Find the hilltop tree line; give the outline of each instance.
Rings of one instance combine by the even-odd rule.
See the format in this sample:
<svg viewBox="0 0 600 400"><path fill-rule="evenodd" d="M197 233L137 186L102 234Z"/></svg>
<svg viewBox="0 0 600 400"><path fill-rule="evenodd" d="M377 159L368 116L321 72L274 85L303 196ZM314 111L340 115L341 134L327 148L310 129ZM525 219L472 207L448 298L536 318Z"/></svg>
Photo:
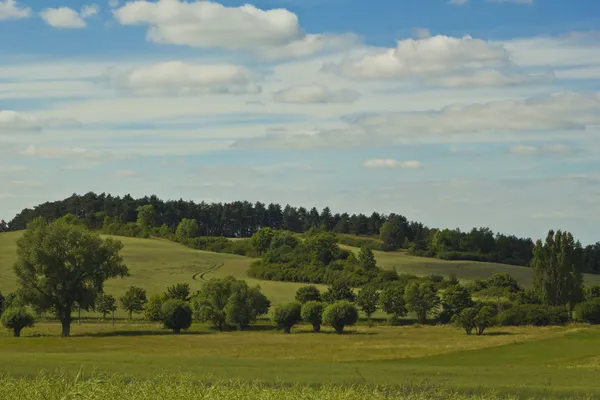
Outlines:
<svg viewBox="0 0 600 400"><path fill-rule="evenodd" d="M525 266L530 266L534 244L531 239L496 233L488 228L474 228L467 233L457 229L443 229L431 228L398 214L383 215L373 211L372 215L340 213L334 213L327 207L320 211L315 208L294 207L289 205L254 203L243 201L228 203L198 203L183 200L164 201L154 196L135 199L129 195L123 197L91 193L83 195L74 195L62 201L47 202L30 209L25 209L0 229L23 230L35 217L42 217L47 221L52 221L70 213L77 217L89 229L112 228L112 233L132 236L149 235L153 226L158 236L166 236L170 233L174 233L181 221L185 219L197 221L194 236L207 237L249 238L261 228L283 229L296 233L304 233L311 229L318 229L329 232L365 236L378 236L382 242L366 241L372 249L387 251L403 249L414 255L454 260L486 261ZM583 272L600 274L600 242L585 247L583 257ZM143 220L147 226L139 227L140 210L152 205L151 211ZM341 241L347 244L360 246L364 241L342 236Z"/></svg>

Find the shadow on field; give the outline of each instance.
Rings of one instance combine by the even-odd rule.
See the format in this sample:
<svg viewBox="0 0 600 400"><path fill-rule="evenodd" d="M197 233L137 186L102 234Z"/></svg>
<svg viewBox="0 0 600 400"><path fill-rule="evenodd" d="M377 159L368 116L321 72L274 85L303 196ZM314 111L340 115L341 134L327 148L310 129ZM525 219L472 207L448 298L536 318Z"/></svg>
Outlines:
<svg viewBox="0 0 600 400"><path fill-rule="evenodd" d="M515 335L515 333L509 332L505 332L501 331L499 332L487 332L482 335L487 336L506 336Z"/></svg>
<svg viewBox="0 0 600 400"><path fill-rule="evenodd" d="M347 336L370 336L377 335L377 333L375 332L371 332L359 331L347 330L349 331L345 331L340 335L333 331L323 331L316 333L312 331L307 331L293 332L294 334L299 335L303 335L307 334L312 335L324 335Z"/></svg>
<svg viewBox="0 0 600 400"><path fill-rule="evenodd" d="M171 336L192 335L202 335L213 334L209 331L193 331L189 332L183 331L179 334L175 334L171 331L141 330L134 331L126 330L118 331L100 332L95 332L72 335L75 337L117 337L121 336L125 337L146 336L166 336L173 335Z"/></svg>

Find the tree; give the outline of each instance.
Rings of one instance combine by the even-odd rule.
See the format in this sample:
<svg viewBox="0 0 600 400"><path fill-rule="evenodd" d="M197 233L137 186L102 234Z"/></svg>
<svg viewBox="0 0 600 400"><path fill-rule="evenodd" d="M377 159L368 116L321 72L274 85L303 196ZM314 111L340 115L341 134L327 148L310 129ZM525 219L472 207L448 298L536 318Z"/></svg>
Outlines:
<svg viewBox="0 0 600 400"><path fill-rule="evenodd" d="M162 321L162 308L163 304L167 301L165 294L160 294L156 295L153 295L148 298L148 300L144 306L144 317L147 321L151 321L155 322Z"/></svg>
<svg viewBox="0 0 600 400"><path fill-rule="evenodd" d="M487 280L488 287L492 287L503 288L506 292L515 293L521 292L522 290L517 281L512 276L507 273L494 273L491 278Z"/></svg>
<svg viewBox="0 0 600 400"><path fill-rule="evenodd" d="M473 307L468 307L457 313L453 315L451 321L458 327L465 330L467 335L471 335L472 332L476 325L475 322L478 313L478 309Z"/></svg>
<svg viewBox="0 0 600 400"><path fill-rule="evenodd" d="M391 315L394 320L406 315L408 311L406 305L404 298L404 286L397 284L391 284L384 288L380 294L379 301L383 311Z"/></svg>
<svg viewBox="0 0 600 400"><path fill-rule="evenodd" d="M103 315L103 319L106 319L106 315L117 310L116 301L113 295L103 293L97 296L96 302L95 306L97 311Z"/></svg>
<svg viewBox="0 0 600 400"><path fill-rule="evenodd" d="M226 323L236 326L241 330L244 329L256 320L258 316L263 315L268 313L270 306L270 301L262 293L259 286L251 287L244 281L236 281L232 286L232 293L228 300L224 309L226 318Z"/></svg>
<svg viewBox="0 0 600 400"><path fill-rule="evenodd" d="M323 295L323 300L330 304L341 300L345 300L350 302L354 302L355 298L354 293L348 284L344 281L339 280L333 283Z"/></svg>
<svg viewBox="0 0 600 400"><path fill-rule="evenodd" d="M275 234L275 232L271 228L267 227L266 228L262 228L258 230L254 233L250 239L253 247L257 252L259 254L263 254L269 250L271 246L271 242Z"/></svg>
<svg viewBox="0 0 600 400"><path fill-rule="evenodd" d="M287 304L281 305L277 307L273 310L272 317L272 321L274 325L283 330L285 334L289 334L291 332L291 328L302 320L301 315L301 304L296 302L292 302Z"/></svg>
<svg viewBox="0 0 600 400"><path fill-rule="evenodd" d="M408 310L417 314L418 323L426 323L427 315L440 304L440 299L436 293L435 286L431 283L427 282L421 283L413 282L405 290L404 299Z"/></svg>
<svg viewBox="0 0 600 400"><path fill-rule="evenodd" d="M226 327L226 315L225 308L229 299L232 294L232 287L238 281L232 277L220 278L213 278L204 284L196 296L192 300L192 305L195 319L202 322L209 322L221 331Z"/></svg>
<svg viewBox="0 0 600 400"><path fill-rule="evenodd" d="M137 223L140 228L146 232L151 232L151 231L155 224L156 214L153 205L149 204L148 205L144 205L137 208L136 211L138 212L137 217Z"/></svg>
<svg viewBox="0 0 600 400"><path fill-rule="evenodd" d="M577 304L575 308L575 316L576 320L587 323L594 324L600 324L600 297Z"/></svg>
<svg viewBox="0 0 600 400"><path fill-rule="evenodd" d="M467 289L459 285L451 286L444 291L442 295L442 311L440 314L439 319L441 323L446 323L450 321L455 314L460 314L462 310L475 306L471 296L471 295Z"/></svg>
<svg viewBox="0 0 600 400"><path fill-rule="evenodd" d="M536 242L533 252L532 266L534 279L534 288L544 303L548 305L557 306L568 305L571 310L583 297L583 279L582 275L583 261L581 243L575 242L572 233L550 230L544 243L540 240Z"/></svg>
<svg viewBox="0 0 600 400"><path fill-rule="evenodd" d="M0 317L2 314L4 309L5 299L1 292L0 293Z"/></svg>
<svg viewBox="0 0 600 400"><path fill-rule="evenodd" d="M363 245L360 250L358 254L358 260L359 264L364 270L368 271L377 270L377 266L374 254L372 250L366 245Z"/></svg>
<svg viewBox="0 0 600 400"><path fill-rule="evenodd" d="M35 321L33 315L23 307L8 307L2 314L0 318L0 322L5 328L13 330L14 337L20 337L20 334L23 328L28 327L33 327Z"/></svg>
<svg viewBox="0 0 600 400"><path fill-rule="evenodd" d="M353 326L358 320L358 310L352 303L342 300L329 305L324 311L323 316L323 322L328 325L333 327L338 334L342 334L345 327L348 326Z"/></svg>
<svg viewBox="0 0 600 400"><path fill-rule="evenodd" d="M175 235L176 236L176 240L182 243L186 242L189 239L198 236L198 222L194 219L189 219L185 218L178 224Z"/></svg>
<svg viewBox="0 0 600 400"><path fill-rule="evenodd" d="M144 307L147 301L146 291L142 288L131 286L125 294L125 295L120 298L120 302L123 309L129 312L129 319L132 319L132 313L141 313L144 309Z"/></svg>
<svg viewBox="0 0 600 400"><path fill-rule="evenodd" d="M41 217L32 221L23 235L17 242L17 262L14 267L17 278L19 296L26 302L33 305L37 310L44 311L53 308L61 323L63 336L70 336L72 304L77 303L84 309L89 309L94 305L97 295L103 292L103 284L108 278L128 276L128 269L119 253L123 246L121 242L111 239L101 239L99 235L85 231L82 227L69 224L62 219L48 224Z"/></svg>
<svg viewBox="0 0 600 400"><path fill-rule="evenodd" d="M322 233L310 236L304 241L304 243L311 256L313 262L317 265L328 265L334 260L339 252L339 247L337 244L337 239L335 235L331 233Z"/></svg>
<svg viewBox="0 0 600 400"><path fill-rule="evenodd" d="M304 286L299 288L296 293L295 298L299 303L304 304L310 301L321 301L321 294L318 288L312 284L308 286Z"/></svg>
<svg viewBox="0 0 600 400"><path fill-rule="evenodd" d="M389 217L391 218L380 227L380 237L383 242L383 249L386 251L392 251L401 247L404 243L409 227L406 218L402 216L395 215Z"/></svg>
<svg viewBox="0 0 600 400"><path fill-rule="evenodd" d="M180 333L181 329L187 329L191 326L192 320L192 311L189 303L179 299L169 299L162 305L161 312L162 320L166 328L172 329L173 333L178 334Z"/></svg>
<svg viewBox="0 0 600 400"><path fill-rule="evenodd" d="M475 328L477 329L477 336L482 335L485 329L489 327L494 325L496 319L496 315L493 308L489 305L485 305L480 308L474 320L475 324Z"/></svg>
<svg viewBox="0 0 600 400"><path fill-rule="evenodd" d="M584 289L584 294L585 300L592 300L598 298L600 298L600 285L594 285L592 286L586 286ZM0 296L0 302L1 300L1 294ZM1 305L0 308L1 310Z"/></svg>
<svg viewBox="0 0 600 400"><path fill-rule="evenodd" d="M379 299L379 294L375 286L367 285L360 290L356 298L357 304L362 310L368 318L376 311Z"/></svg>
<svg viewBox="0 0 600 400"><path fill-rule="evenodd" d="M323 312L325 308L326 304L322 302L317 301L309 301L303 304L301 310L301 316L303 321L310 323L313 327L314 332L320 332L322 321Z"/></svg>
<svg viewBox="0 0 600 400"><path fill-rule="evenodd" d="M179 299L187 302L191 300L190 293L190 288L189 284L185 283L181 283L168 287L167 291L165 295L167 299Z"/></svg>

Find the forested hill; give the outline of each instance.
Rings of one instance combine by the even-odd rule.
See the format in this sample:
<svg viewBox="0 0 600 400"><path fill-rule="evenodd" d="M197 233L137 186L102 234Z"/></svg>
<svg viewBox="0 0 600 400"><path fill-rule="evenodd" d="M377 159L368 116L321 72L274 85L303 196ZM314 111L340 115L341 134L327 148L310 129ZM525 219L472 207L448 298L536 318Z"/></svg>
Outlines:
<svg viewBox="0 0 600 400"><path fill-rule="evenodd" d="M155 219L154 226L164 226L173 232L183 218L197 220L200 236L218 236L234 238L249 237L262 227L268 227L302 233L312 228L317 228L342 234L373 236L378 235L382 241L381 250L390 251L402 248L415 255L452 259L486 261L527 266L532 258L533 241L528 238L519 238L513 235L495 234L490 228L474 228L469 232L462 232L458 229L443 229L431 228L398 214L383 215L373 211L372 215L340 213L335 214L327 207L320 211L315 208L294 207L289 205L254 203L239 201L228 203L195 203L191 201L164 201L155 196L134 199L129 195L118 197L90 192L82 196L75 194L65 200L40 204L33 209L25 209L8 224L8 230L22 230L33 218L41 216L48 220L53 220L70 213L80 218L89 229L101 229L108 223L134 224L137 220L139 206L153 205ZM585 248L585 272L600 273L600 243Z"/></svg>

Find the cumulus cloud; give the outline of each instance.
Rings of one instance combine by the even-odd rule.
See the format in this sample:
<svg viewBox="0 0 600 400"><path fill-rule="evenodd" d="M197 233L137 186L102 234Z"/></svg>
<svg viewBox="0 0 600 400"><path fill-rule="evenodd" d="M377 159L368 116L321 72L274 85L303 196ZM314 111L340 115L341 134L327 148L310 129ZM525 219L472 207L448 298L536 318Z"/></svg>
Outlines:
<svg viewBox="0 0 600 400"><path fill-rule="evenodd" d="M327 86L314 84L314 85L297 86L275 92L273 97L276 102L287 103L338 103L345 104L352 103L359 99L361 95L358 91L351 89L330 90Z"/></svg>
<svg viewBox="0 0 600 400"><path fill-rule="evenodd" d="M549 144L551 145L535 146L527 146L523 145L511 146L508 151L513 154L526 155L551 154L567 154L575 152L573 149L563 144Z"/></svg>
<svg viewBox="0 0 600 400"><path fill-rule="evenodd" d="M111 68L100 77L99 81L119 91L139 95L187 95L207 93L254 94L261 92L261 87L255 83L257 76L249 70L243 67L229 64L191 64L179 61L169 61L161 63L137 67L126 70Z"/></svg>
<svg viewBox="0 0 600 400"><path fill-rule="evenodd" d="M456 87L461 86L498 86L522 84L551 80L555 76L550 72L539 74L531 74L515 71L516 66L511 60L510 54L503 44L490 42L468 36L458 38L439 35L430 37L421 32L419 39L409 39L398 41L396 48L355 58L347 57L340 62L330 62L323 65L322 70L328 72L351 78L364 79L408 79L417 78L429 85Z"/></svg>
<svg viewBox="0 0 600 400"><path fill-rule="evenodd" d="M78 12L68 7L61 7L59 8L53 8L47 9L41 12L40 15L45 22L52 27L66 29L77 29L86 27L86 22Z"/></svg>
<svg viewBox="0 0 600 400"><path fill-rule="evenodd" d="M354 35L306 34L299 24L297 15L285 9L262 10L248 4L238 7L227 7L215 2L203 1L184 2L177 0L160 0L156 2L139 0L129 2L114 11L115 20L124 25L148 25L147 39L157 43L184 45L203 48L222 48L232 50L250 50L272 58L298 57L345 47L355 43L357 39Z"/></svg>
<svg viewBox="0 0 600 400"><path fill-rule="evenodd" d="M0 1L0 20L17 19L27 18L31 16L32 13L31 8L22 6L19 5L16 0L6 0L4 1Z"/></svg>
<svg viewBox="0 0 600 400"><path fill-rule="evenodd" d="M372 159L365 161L362 165L366 168L399 168L418 169L422 167L422 163L418 161L399 161L392 159Z"/></svg>
<svg viewBox="0 0 600 400"><path fill-rule="evenodd" d="M93 5L87 5L82 8L80 13L81 17L85 18L96 15L100 12L100 6L96 4L91 4Z"/></svg>

